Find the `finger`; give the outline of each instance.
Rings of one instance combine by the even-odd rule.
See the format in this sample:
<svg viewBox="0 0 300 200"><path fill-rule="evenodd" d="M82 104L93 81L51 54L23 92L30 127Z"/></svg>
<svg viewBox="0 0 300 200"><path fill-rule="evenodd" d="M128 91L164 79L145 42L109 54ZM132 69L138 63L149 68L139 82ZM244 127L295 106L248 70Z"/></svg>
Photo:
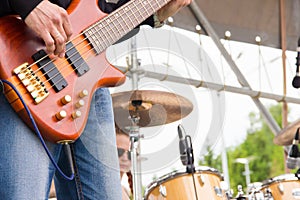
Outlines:
<svg viewBox="0 0 300 200"><path fill-rule="evenodd" d="M57 30L55 31L53 31L55 32L51 34L55 44L54 55L56 55L60 57L63 57L65 52L65 47L66 35L64 38L63 33L61 33Z"/></svg>
<svg viewBox="0 0 300 200"><path fill-rule="evenodd" d="M60 15L62 20L61 23L62 21L61 25L62 29L65 34L67 38L67 40L69 40L71 35L72 35L72 27L70 21L69 16L66 10L63 9L59 7Z"/></svg>
<svg viewBox="0 0 300 200"><path fill-rule="evenodd" d="M63 22L62 27L66 36L66 40L68 41L73 33L72 27L68 17L66 17Z"/></svg>
<svg viewBox="0 0 300 200"><path fill-rule="evenodd" d="M41 37L44 41L46 46L46 50L49 55L54 54L55 48L56 48L55 46L55 42L54 40L49 32L45 32L41 34Z"/></svg>

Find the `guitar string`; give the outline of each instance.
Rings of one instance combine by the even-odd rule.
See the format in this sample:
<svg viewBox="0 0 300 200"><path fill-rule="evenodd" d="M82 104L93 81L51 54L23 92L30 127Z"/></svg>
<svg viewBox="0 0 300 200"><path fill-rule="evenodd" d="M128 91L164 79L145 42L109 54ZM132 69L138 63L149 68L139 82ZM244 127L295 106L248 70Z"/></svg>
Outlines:
<svg viewBox="0 0 300 200"><path fill-rule="evenodd" d="M111 20L108 18L104 18L97 22L92 26L90 27L81 34L74 39L73 40L77 39L78 37L87 32L93 28L98 26L101 22L106 23L104 22ZM141 13L140 12L140 9L137 9L137 11L135 14L133 11L131 15L127 16L130 20L132 23L134 27L136 25L132 22L131 17L134 16L136 17L136 13ZM53 59L46 63L45 62L44 66L40 67L35 73L44 67L52 61L55 59ZM85 39L81 41L73 47L71 49L76 47L79 44L83 42L88 38L85 38ZM69 66L73 64L74 63L70 63L70 64L61 68L62 69ZM114 17L114 15L115 13L111 13L110 18ZM136 7L140 5L141 3L140 1L138 4L134 5ZM108 47L106 47L101 46L103 50L102 51ZM84 47L89 46L90 43L89 43ZM51 81L51 79L50 79L44 83ZM154 10L157 8L153 8L152 4L151 6ZM113 22L117 21L118 23L118 20L113 20ZM30 67L36 63L33 63L33 64L28 67ZM130 29L132 28L126 24ZM57 76L55 75L52 77L54 78ZM116 14L119 12L119 11L116 11ZM118 25L122 25L120 23L120 21ZM60 64L58 63L57 65L59 66ZM122 9L124 10L124 8L119 8ZM101 35L105 35L107 34L103 34ZM70 56L70 57L74 55L74 54ZM79 60L75 60L75 62L77 61ZM66 50L69 51L70 49ZM47 56L43 57L46 58ZM76 70L77 68L73 69ZM53 87L52 85L50 88ZM107 31L110 32L110 30ZM98 34L99 32L99 31L97 32ZM113 38L112 38L113 40L115 39ZM78 66L81 67L81 66L82 65ZM44 75L45 74L41 75L44 76ZM150 15L149 12L148 14ZM125 32L127 31L126 29ZM105 45L108 46L110 45ZM107 27L106 25L105 27ZM103 30L99 30L101 31ZM39 78L41 78L40 76ZM59 81L61 81L60 79Z"/></svg>
<svg viewBox="0 0 300 200"><path fill-rule="evenodd" d="M70 42L80 38L84 34L96 27L102 24L107 23L112 19L110 18L117 17L114 15L118 15L119 9L125 10L126 6L131 6L133 5L127 4L125 4L125 5L116 10L106 17L103 18L85 30L80 34L66 44ZM131 19L131 17L133 17L137 18L136 15L137 13L141 13L141 8L136 11L134 11L130 12L130 15L126 15L127 19L131 21L132 25L135 26ZM56 60L58 58L55 58L50 60L50 61L46 63L34 72L35 74L50 63ZM71 50L81 44L86 40L89 38L85 37L84 39L80 41L72 47L68 49L67 50L66 52ZM67 65L63 66L59 69L61 73L64 69L65 69L73 64L81 58L79 58ZM28 66L26 67L30 68L37 63L47 58L47 55ZM117 22L118 24L114 26L121 25L122 29L123 28L122 23L115 18L112 22ZM129 28L124 30L121 30L126 32L130 31L131 27L125 21L125 25ZM92 53L91 51L95 49L95 47L94 47L85 52L81 55ZM58 73L55 75L43 83L46 83L48 82L60 74ZM101 35L105 35L102 28L101 30L97 30L96 34L102 33ZM158 7L159 8L155 8L150 4L153 10L154 10L158 9L163 6L157 5L153 5ZM81 50L87 48L85 47L90 46L91 42L88 42ZM102 50L100 51L103 52L108 46L110 46L105 44L104 49L102 45L101 46ZM139 2L133 6L136 6L135 7L139 6L144 3L140 2ZM60 66L65 60L55 65ZM106 33L112 32L110 31L114 29L108 29L110 30L106 30ZM80 64L78 67L73 69L73 71L74 71L80 67L82 66ZM70 58L76 54L78 53L76 51L74 54L70 55ZM145 9L147 13L148 15L152 15L148 13L147 9ZM40 78L46 75L44 74L41 76L37 78ZM104 29L108 28L104 25ZM86 60L90 59L89 58L88 55ZM112 44L114 42L108 41ZM48 89L52 88L53 86L50 87L50 88L46 88ZM115 37L111 39L115 40ZM168 2L168 0L163 2ZM145 8L145 3L143 6ZM58 82L62 80L61 78ZM51 69L50 71L55 69ZM67 74L67 76L69 75L71 74ZM157 3L159 3L158 0ZM97 40L99 39L98 37Z"/></svg>
<svg viewBox="0 0 300 200"><path fill-rule="evenodd" d="M96 27L103 22L103 23L109 20L109 18L111 18L116 14L118 14L116 13L121 11L117 11L120 9L124 10L123 6L122 7L121 7L117 10L114 12L111 13L107 18L105 17L94 24L85 30L80 34L72 40L72 41L77 39L85 33L86 33L90 30L91 30ZM34 65L38 62L39 62L44 59L47 58L47 55L42 58L38 60L32 64L28 66L28 68L33 66ZM54 61L54 59L52 60L45 64L45 65L51 63L49 62ZM76 46L78 45L76 44L75 43L74 47L70 48L72 49ZM86 37L84 40L80 41L81 42L85 42L83 41L87 39ZM132 16L128 16L128 19L131 19L129 18L133 16L131 15ZM71 49L67 49L67 51L66 52L70 50ZM125 6L124 4L124 7L126 7L127 3ZM40 68L39 69L43 68L43 66ZM122 26L120 23L118 24ZM111 34L107 34L105 35L109 35ZM107 27L106 25L104 28ZM131 4L133 3L131 2L130 2ZM141 4L141 2L138 3ZM99 31L97 32L98 34L99 32ZM106 42L105 39L104 42ZM133 15L135 14L134 12ZM110 31L109 29L108 32ZM101 34L104 35L106 34ZM36 70L35 73L37 72ZM130 6L129 4L128 6ZM117 21L116 19L115 21ZM99 30L101 31L103 30Z"/></svg>
<svg viewBox="0 0 300 200"><path fill-rule="evenodd" d="M136 17L136 13L140 13L141 8L138 7L141 3L141 2L138 3L133 6L137 7L137 8L137 12L135 13L133 12L131 13L133 14L128 16L127 14L128 19L132 22L134 28L135 24L134 24L131 19L132 15L134 16ZM106 18L96 23L84 32L84 33L95 27L97 27L103 20L103 23L110 20L109 18ZM115 14L117 15L119 11L115 10L116 13L111 13L112 14L108 16L114 17ZM122 26L118 20L112 20L113 24L115 21L119 22L118 25L121 25L122 28L124 26ZM108 45L105 46L107 47L100 46L102 47L102 51L106 49L110 44ZM159 9L153 7L151 3L150 5L152 8L154 10ZM133 28L126 24L126 26L130 29L132 29ZM102 37L104 35L108 35L103 33L99 36ZM74 63L70 63L70 64L66 66L69 66L73 64ZM109 32L114 29L111 29L107 31ZM122 8L120 8L122 12L122 9L124 12L124 9ZM129 31L123 29L124 32ZM88 43L85 47L89 45L91 43ZM162 3L157 1L158 5L160 3ZM152 14L146 13L150 16ZM104 26L105 29L108 26ZM99 30L97 33L99 34ZM73 69L76 70L77 68ZM146 9L146 12L148 12ZM113 40L115 39L113 38L112 38ZM76 46L75 44L74 48ZM82 65L78 66L81 67L81 66ZM108 22L107 24L109 25ZM116 24L115 26L117 27ZM101 29L100 32L102 31ZM81 41L82 42L85 40ZM112 43L114 42L109 42ZM145 4L144 7L145 8ZM113 31L112 33L114 33ZM75 61L77 61L76 59ZM158 6L159 8L159 5ZM105 40L104 41L105 43Z"/></svg>
<svg viewBox="0 0 300 200"><path fill-rule="evenodd" d="M75 38L65 44L69 44L68 43L80 38L82 36L86 33L94 28L100 24L105 22L107 18L105 17L102 19L101 19L97 22L85 30L80 34L75 37ZM32 66L37 64L39 62L47 58L47 55L43 57L31 64L32 65L27 66L27 68L31 68ZM73 49L74 48L78 45L88 39L86 37L85 39L80 41L80 42L76 44L72 47L66 50L67 53L68 51ZM53 59L46 63L37 70L33 72L35 73L39 71L41 69L46 65L56 60L56 58ZM60 63L57 63L57 65L60 65ZM114 14L112 13L111 13L112 15ZM111 16L110 14L109 16ZM130 15L129 17L131 17ZM108 33L107 35L109 35ZM106 42L105 40L104 42Z"/></svg>
<svg viewBox="0 0 300 200"><path fill-rule="evenodd" d="M74 174L71 174L71 176L67 176L59 167L54 160L51 154L48 150L47 146L46 146L42 136L41 135L36 125L33 123L33 125L42 143L45 148L46 152L48 155L51 161L55 167L59 172L62 176L69 180L72 180L74 178ZM34 120L32 117L29 110L26 105L24 101L22 101L22 97L19 93L15 86L11 83L6 80L3 81L6 82L15 90L22 102L25 107L27 112L28 112L30 119L32 119L33 121L34 122ZM37 60L36 62L28 66L27 67L27 68L31 68L31 66L32 66L38 62ZM44 58L39 59L40 61L47 58L47 56L42 57ZM74 38L79 38L80 35L83 35L83 33L76 37ZM103 19L99 20L102 21ZM45 66L46 65L42 66L45 67ZM69 48L68 51L70 50ZM17 86L19 85L18 83ZM54 62L54 59L53 60Z"/></svg>

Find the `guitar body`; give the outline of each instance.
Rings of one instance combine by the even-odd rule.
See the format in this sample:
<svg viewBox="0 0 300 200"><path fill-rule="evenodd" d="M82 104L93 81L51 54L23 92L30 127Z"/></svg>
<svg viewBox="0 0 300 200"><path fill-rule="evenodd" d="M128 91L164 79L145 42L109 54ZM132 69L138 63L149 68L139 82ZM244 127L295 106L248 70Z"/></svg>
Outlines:
<svg viewBox="0 0 300 200"><path fill-rule="evenodd" d="M44 139L54 142L74 141L80 136L86 124L93 94L97 88L102 87L121 85L126 79L123 73L107 62L104 50L101 54L96 54L89 43L81 33L89 26L106 16L98 7L97 0L74 0L69 7L68 11L73 29L73 35L71 40L79 53L89 68L87 72L80 76L77 75L67 58L53 60L51 61L64 78L67 84L61 91L55 91L47 79L39 69L32 57L33 54L45 48L43 41L38 37L25 25L23 21L14 16L8 16L0 18L0 78L11 82L18 90L32 114ZM17 75L14 73L14 69L25 63L27 63L47 88L48 96L40 102L36 102L28 90ZM13 108L28 126L32 127L32 125L22 103L14 91L7 85L5 85L5 96ZM63 111L66 115L59 115Z"/></svg>

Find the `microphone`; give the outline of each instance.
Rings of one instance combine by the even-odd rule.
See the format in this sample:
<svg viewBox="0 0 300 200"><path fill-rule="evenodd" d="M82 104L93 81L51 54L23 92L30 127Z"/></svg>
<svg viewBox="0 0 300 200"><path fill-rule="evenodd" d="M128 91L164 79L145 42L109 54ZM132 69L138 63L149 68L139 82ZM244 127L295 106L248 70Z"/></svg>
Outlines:
<svg viewBox="0 0 300 200"><path fill-rule="evenodd" d="M291 148L290 148L286 162L288 170L289 169L295 169L297 165L297 160L299 153L298 145L299 143L299 128L298 128L293 141Z"/></svg>
<svg viewBox="0 0 300 200"><path fill-rule="evenodd" d="M292 86L295 88L300 88L300 78L299 73L300 57L300 38L299 36L298 43L297 51L296 64L296 74L294 78L293 77Z"/></svg>
<svg viewBox="0 0 300 200"><path fill-rule="evenodd" d="M180 157L182 164L186 166L188 164L187 153L187 146L185 138L186 134L183 127L179 123L178 128L179 144Z"/></svg>

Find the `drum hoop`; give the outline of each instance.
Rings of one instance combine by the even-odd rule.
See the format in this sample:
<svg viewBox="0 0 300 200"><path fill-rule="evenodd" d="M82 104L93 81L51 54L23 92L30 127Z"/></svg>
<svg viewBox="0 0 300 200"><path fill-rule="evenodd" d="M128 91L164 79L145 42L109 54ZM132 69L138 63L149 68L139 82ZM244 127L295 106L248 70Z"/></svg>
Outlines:
<svg viewBox="0 0 300 200"><path fill-rule="evenodd" d="M160 177L156 180L152 182L146 187L144 196L147 197L149 193L151 193L152 190L163 183L167 181L169 181L184 175L188 174L190 174L186 172L186 169L182 169L180 170L176 170L170 173L164 175ZM195 168L195 174L203 172L216 175L220 178L221 182L223 179L223 177L217 169L212 168L204 166L200 166Z"/></svg>
<svg viewBox="0 0 300 200"><path fill-rule="evenodd" d="M262 187L268 186L269 185L273 183L276 183L284 181L289 181L300 180L294 175L296 174L285 174L283 175L278 176L265 180L267 181L263 181Z"/></svg>

